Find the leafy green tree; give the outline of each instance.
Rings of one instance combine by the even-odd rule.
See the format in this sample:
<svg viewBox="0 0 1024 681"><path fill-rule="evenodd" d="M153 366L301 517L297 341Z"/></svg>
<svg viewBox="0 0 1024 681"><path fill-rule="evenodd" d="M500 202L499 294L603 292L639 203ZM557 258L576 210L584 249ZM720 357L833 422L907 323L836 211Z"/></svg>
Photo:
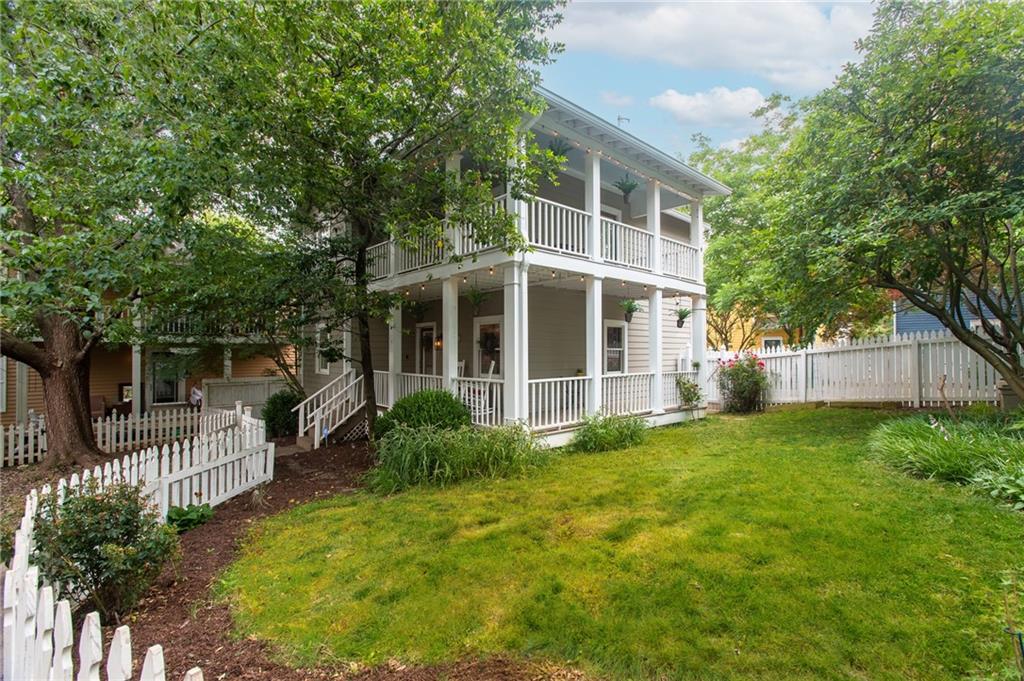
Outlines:
<svg viewBox="0 0 1024 681"><path fill-rule="evenodd" d="M172 276L179 232L195 207L211 200L211 188L223 185L231 145L221 118L209 115L206 66L216 20L192 2L65 2L25 0L0 4L0 39L4 62L0 100L0 171L2 234L5 276L2 284L1 353L26 364L41 375L47 413L48 465L91 462L102 454L95 445L89 417L89 359L97 344L131 341L136 335L134 310Z"/></svg>
<svg viewBox="0 0 1024 681"><path fill-rule="evenodd" d="M326 338L339 339L338 330L353 329L360 337L360 362L367 398L367 417L372 427L376 412L369 319L388 317L398 295L371 287L369 247L389 238L411 249L448 244L447 224L473 224L478 238L511 251L524 246L512 216L491 210L494 188L507 186L519 197L533 185L538 173L554 165L554 153L521 143L524 124L543 106L536 93L539 65L548 62L556 48L542 35L558 18L555 2L402 2L385 0L359 3L303 2L288 7L252 5L225 28L233 47L220 55L227 103L235 116L242 112L260 132L241 147L252 180L242 195L249 201L245 213L252 219L285 226L295 247L307 255L308 270L294 273L309 291L307 311L326 326ZM461 151L470 161L459 182L446 170L445 159Z"/></svg>
<svg viewBox="0 0 1024 681"><path fill-rule="evenodd" d="M775 242L780 262L806 262L809 272L840 290L868 286L898 291L912 304L938 318L955 336L991 364L1020 397L1024 397L1023 345L1024 295L1018 260L1024 238L1024 5L1017 3L924 3L887 1L878 6L872 33L857 45L863 60L846 67L836 83L806 104L804 125L782 158L775 180L780 233ZM984 317L977 333L965 318L964 309Z"/></svg>

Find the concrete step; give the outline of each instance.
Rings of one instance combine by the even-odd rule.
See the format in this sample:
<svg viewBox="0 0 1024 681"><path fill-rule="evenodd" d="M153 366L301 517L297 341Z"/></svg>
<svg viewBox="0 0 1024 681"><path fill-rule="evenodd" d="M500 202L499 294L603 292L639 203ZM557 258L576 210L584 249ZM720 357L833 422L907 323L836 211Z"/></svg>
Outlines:
<svg viewBox="0 0 1024 681"><path fill-rule="evenodd" d="M299 451L308 451L313 449L314 441L313 436L303 435L297 436L295 445Z"/></svg>

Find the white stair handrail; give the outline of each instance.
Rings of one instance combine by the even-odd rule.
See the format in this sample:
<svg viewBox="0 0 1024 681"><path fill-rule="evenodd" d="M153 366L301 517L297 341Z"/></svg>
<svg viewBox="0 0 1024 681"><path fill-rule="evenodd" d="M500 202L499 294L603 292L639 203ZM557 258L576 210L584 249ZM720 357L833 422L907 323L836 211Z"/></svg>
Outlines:
<svg viewBox="0 0 1024 681"><path fill-rule="evenodd" d="M294 407L291 412L298 412L298 434L303 435L313 423L313 414L325 403L344 390L352 381L353 370L349 369L334 379Z"/></svg>

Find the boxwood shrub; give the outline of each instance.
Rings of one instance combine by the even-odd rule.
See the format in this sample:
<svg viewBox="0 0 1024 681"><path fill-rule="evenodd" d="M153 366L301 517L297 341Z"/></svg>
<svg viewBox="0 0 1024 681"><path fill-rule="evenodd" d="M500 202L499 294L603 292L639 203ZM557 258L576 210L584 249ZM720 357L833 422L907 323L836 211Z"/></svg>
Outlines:
<svg viewBox="0 0 1024 681"><path fill-rule="evenodd" d="M414 428L428 426L444 430L454 430L471 424L471 415L468 408L450 392L442 390L427 390L414 393L396 401L389 410L377 417L373 433L377 439L382 439L399 424Z"/></svg>
<svg viewBox="0 0 1024 681"><path fill-rule="evenodd" d="M297 434L298 422L298 415L291 410L304 400L301 395L290 389L284 389L270 396L263 408L261 415L266 424L267 436L272 438L293 435Z"/></svg>

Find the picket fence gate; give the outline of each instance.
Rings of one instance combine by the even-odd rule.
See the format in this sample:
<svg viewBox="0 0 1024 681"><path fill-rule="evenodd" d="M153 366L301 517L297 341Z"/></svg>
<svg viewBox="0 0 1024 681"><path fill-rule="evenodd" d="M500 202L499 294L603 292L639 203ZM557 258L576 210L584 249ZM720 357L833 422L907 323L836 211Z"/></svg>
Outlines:
<svg viewBox="0 0 1024 681"><path fill-rule="evenodd" d="M151 496L163 519L171 506L204 503L215 505L273 479L275 444L266 442L265 423L245 411L235 426L160 447L155 446L59 481L55 487L47 485L26 495L25 510L14 540L14 557L4 575L2 608L3 618L3 681L100 681L103 667L108 681L166 681L162 647L156 644L148 649L138 677L133 677L129 626L118 627L111 642L104 667L103 640L98 613L86 614L79 639L77 677L73 671L72 593L58 601L59 586L42 582L38 568L30 564L36 516L42 496L56 494L58 499L94 484L100 489L119 483L141 484L144 493ZM184 674L184 681L203 681L202 671L195 667Z"/></svg>
<svg viewBox="0 0 1024 681"><path fill-rule="evenodd" d="M948 332L919 332L910 334L860 339L844 344L820 344L798 349L785 347L755 353L764 362L770 385L765 400L767 405L822 402L882 402L917 408L942 406L943 394L951 405L998 402L998 373L978 355ZM737 355L733 352L708 349L705 389L708 402L720 402L717 370L720 362L727 362Z"/></svg>
<svg viewBox="0 0 1024 681"><path fill-rule="evenodd" d="M188 408L164 409L144 413L137 419L131 415L115 414L93 420L93 429L98 447L109 454L133 451L153 445L191 437L228 428L237 424L241 417L241 406L237 403L235 409L208 409L200 410ZM47 451L45 417L39 416L29 422L0 427L0 466L12 466L36 463L44 458Z"/></svg>

